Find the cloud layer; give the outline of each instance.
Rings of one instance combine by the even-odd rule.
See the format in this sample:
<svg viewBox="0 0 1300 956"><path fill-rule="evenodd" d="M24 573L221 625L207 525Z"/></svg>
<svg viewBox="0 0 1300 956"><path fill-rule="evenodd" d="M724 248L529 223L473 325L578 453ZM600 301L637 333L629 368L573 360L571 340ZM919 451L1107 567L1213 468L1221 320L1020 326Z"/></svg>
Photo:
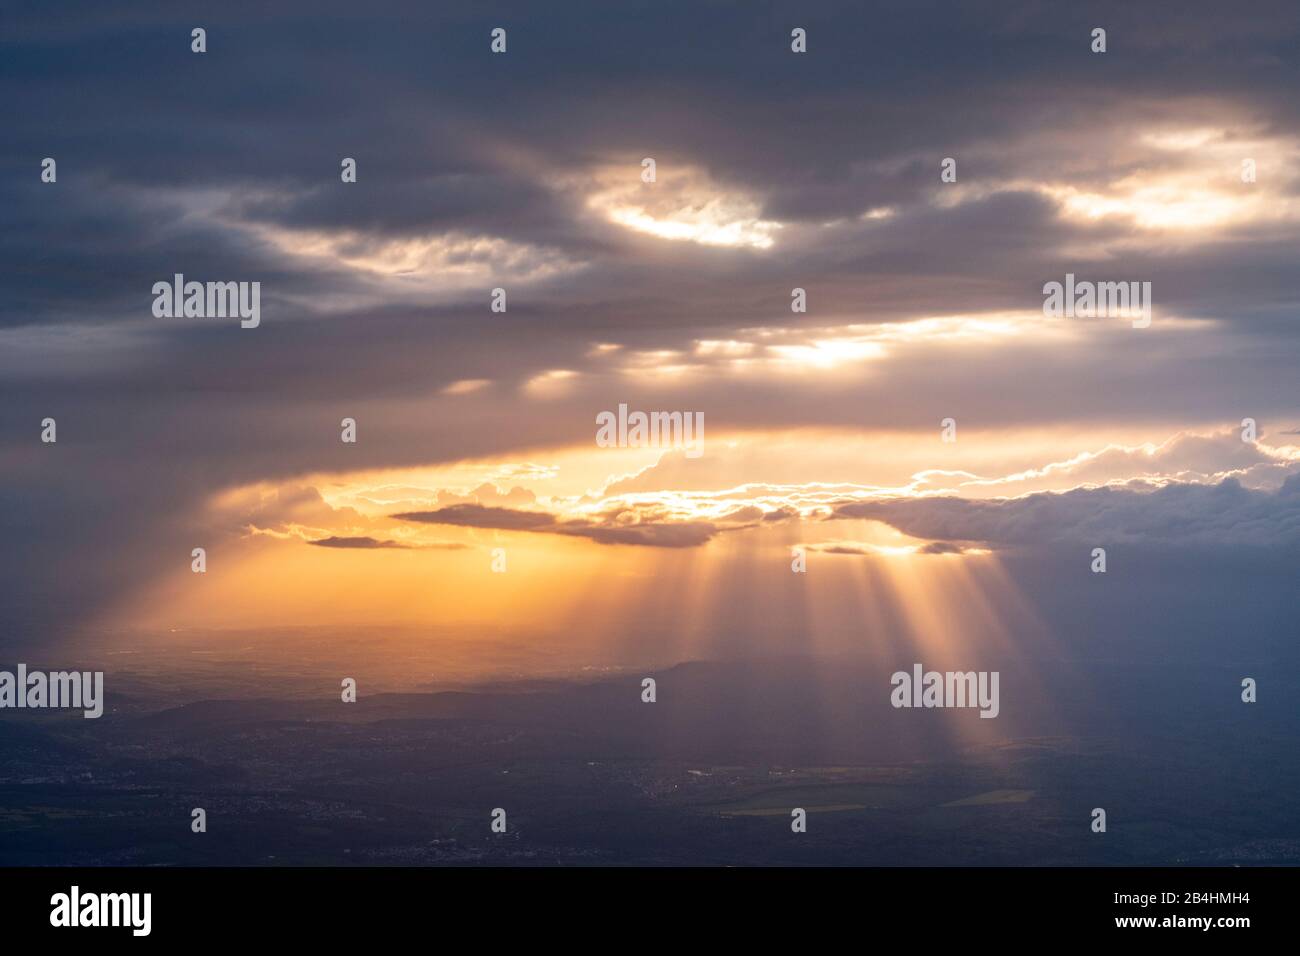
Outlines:
<svg viewBox="0 0 1300 956"><path fill-rule="evenodd" d="M1285 544L1294 531L1289 459L1244 444L1207 450L1197 438L1254 417L1271 449L1300 423L1295 399L1299 150L1295 4L1258 3L1247 17L1208 2L1181 5L1179 17L1118 3L1057 10L1035 3L909 4L883 10L820 2L758 14L736 6L590 3L555 11L517 2L458 12L413 3L360 11L347 4L278 4L274 10L146 9L123 19L89 3L10 15L0 47L10 111L0 189L10 228L0 235L0 504L0 616L8 631L36 640L152 579L209 532L208 503L231 489L474 460L528 464L556 447L591 446L594 414L618 404L703 411L718 442L775 432L931 436L946 416L1012 450L1027 431L1108 436L1013 471L1004 460L952 468L941 452L897 481L866 474L742 475L669 461L573 502L539 504L528 480L447 489L434 501L386 499L402 522L339 513L307 495L221 533L270 532L323 548L390 550L426 526L565 535L601 543L687 548L742 530L834 515L879 520L926 539L1026 546L1071 536ZM1044 320L1041 286L1065 276L1152 282L1156 319L1142 332L1117 322ZM151 284L179 272L198 279L262 282L262 326L151 317ZM909 492L1014 501L891 500L912 475ZM487 32L508 26L509 53L492 56ZM206 25L210 53L190 53L189 30ZM1102 21L1110 51L1091 55L1088 34ZM789 52L791 26L808 29L809 53ZM38 443L43 418L58 419L58 445ZM355 446L337 440L343 417L359 422ZM40 182L41 158L58 160L58 183ZM358 160L358 183L339 181L342 158ZM942 158L957 159L958 182L940 183ZM808 312L790 311L792 288L807 290ZM508 312L488 308L495 287L509 292ZM657 182L639 180L645 156L657 159ZM1244 158L1258 163L1257 182L1240 181Z"/></svg>

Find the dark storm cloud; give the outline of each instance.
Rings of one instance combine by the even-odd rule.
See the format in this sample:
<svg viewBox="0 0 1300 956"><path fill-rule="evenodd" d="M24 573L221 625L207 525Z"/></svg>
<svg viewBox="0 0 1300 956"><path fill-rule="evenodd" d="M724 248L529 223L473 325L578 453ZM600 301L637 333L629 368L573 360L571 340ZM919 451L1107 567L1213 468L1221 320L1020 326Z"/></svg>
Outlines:
<svg viewBox="0 0 1300 956"><path fill-rule="evenodd" d="M900 351L887 367L832 386L817 379L733 382L712 375L669 392L674 406L700 409L721 426L930 427L953 407L985 425L1294 412L1296 225L1238 228L1181 249L1156 241L1112 255L1105 244L1134 239L1128 226L1069 218L1023 182L1048 176L1091 188L1122 171L1175 162L1129 148L1146 125L1204 120L1284 140L1297 130L1296 9L1292 3L1253 4L1249 13L1205 2L1138 11L1130 5L959 4L589 4L544 5L146 4L114 11L99 3L18 6L7 12L0 44L0 85L8 105L0 155L0 284L0 475L3 601L19 620L75 617L188 553L200 504L217 489L262 478L449 460L590 439L592 414L621 400L665 395L650 382L615 375L587 354L592 343L614 341L630 349L681 349L744 329L1038 307L1042 283L1068 271L1154 281L1159 309L1222 322L1216 338L1103 339L1075 351L1013 342L961 352ZM633 184L645 155L657 156L664 188L689 169L786 225L771 251L667 242L620 228L587 205L600 169L622 169ZM285 248L325 237L383 255L386 242L454 239L487 244L453 262L472 278L415 285ZM151 284L180 271L191 279L262 281L264 321L259 329L151 317ZM572 395L537 402L518 390L534 374L555 367L585 372ZM962 181L985 191L952 208L936 206L938 160L958 156ZM711 531L586 528L591 539L706 540ZM358 418L363 439L341 458L336 428L344 415ZM469 397L439 397L441 387L471 377L494 383ZM1085 52L1089 29L1107 25L1111 51L1101 58ZM487 290L509 284L510 312L489 313ZM487 31L508 27L510 53L491 56ZM810 314L789 313L791 286L809 288ZM810 54L789 54L791 26L808 28ZM58 446L37 444L44 416L59 419ZM338 183L341 157L358 159L359 183ZM209 53L189 52L189 30L208 29ZM39 161L57 158L58 184L39 182ZM1271 156L1262 174L1279 179L1284 156ZM78 597L65 595L69 569L78 569ZM877 206L894 210L890 218L858 220Z"/></svg>
<svg viewBox="0 0 1300 956"><path fill-rule="evenodd" d="M295 229L344 229L393 237L465 231L588 253L610 269L547 301L552 320L608 283L628 302L663 286L653 273L625 288L642 250L585 222L574 192L553 182L603 160L634 165L643 154L703 167L724 184L756 193L766 216L811 224L888 204L911 210L933 191L939 157L961 156L964 179L993 184L1069 157L1076 183L1114 165L1077 163L1090 129L1103 147L1108 129L1160 95L1240 97L1265 119L1284 124L1295 60L1281 56L1298 18L1283 4L1247 18L1224 16L1205 4L1205 23L1225 21L1223 30L1188 26L1114 5L1048 13L1033 5L907 6L869 11L838 4L775 8L766 15L718 4L667 15L658 5L578 5L557 13L508 4L441 16L418 4L383 15L336 6L227 11L216 19L170 7L109 24L94 8L74 8L57 23L19 19L7 40L11 77L36 82L10 132L15 145L3 177L29 232L15 249L17 277L75 273L86 294L75 304L116 301L139 268L149 277L177 262L194 272L266 275L267 251L249 248L243 261L214 236L186 249L182 213L145 220L131 195L76 199L77 184L93 175L98 193L120 186L230 192L230 210L247 220ZM1035 197L1008 197L994 206L937 214L921 209L869 234L838 233L839 256L815 244L792 252L803 275L823 286L821 309L860 306L864 290L886 317L892 307L872 278L957 267L1003 282L982 290L950 282L951 294L916 286L899 308L1006 307L1043 280L1033 250L1058 244L1069 233ZM768 264L750 256L737 273L724 253L685 253L679 298L644 303L650 315L691 307L722 321ZM44 217L53 200L23 156L60 158L62 222ZM1100 62L1071 38L1104 19L1117 49ZM33 321L58 306L57 292L47 304L28 297L6 309L6 322ZM509 55L486 54L487 26L499 21L515 30ZM785 44L794 18L811 30L813 54L794 59ZM124 267L95 270L67 255L87 254L114 248ZM337 188L338 159L357 156L362 176L354 189ZM213 39L203 58L188 53L188 28L202 20ZM717 291L713 302L693 297L692 274ZM1020 281L1006 282L1014 253L1028 260ZM154 269L136 246L144 241L165 261ZM296 276L282 275L277 285L292 290Z"/></svg>

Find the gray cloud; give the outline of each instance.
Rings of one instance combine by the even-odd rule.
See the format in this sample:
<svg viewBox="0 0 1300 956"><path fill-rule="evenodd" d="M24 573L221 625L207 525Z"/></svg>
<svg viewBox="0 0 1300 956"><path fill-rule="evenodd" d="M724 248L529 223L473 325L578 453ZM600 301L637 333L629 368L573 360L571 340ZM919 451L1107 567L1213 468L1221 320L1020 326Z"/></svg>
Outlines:
<svg viewBox="0 0 1300 956"><path fill-rule="evenodd" d="M630 509L619 509L595 519L561 519L549 513L471 504L458 504L432 511L399 513L390 517L401 520L494 530L528 531L586 538L601 544L635 545L665 548L693 547L706 543L721 529L709 522L691 521L657 521L643 516Z"/></svg>
<svg viewBox="0 0 1300 956"><path fill-rule="evenodd" d="M1171 484L1151 490L1112 487L1034 494L1014 499L974 500L946 497L845 503L834 508L834 517L879 519L907 534L920 537L1030 549L1050 544L1077 543L1091 546L1130 543L1150 548L1300 549L1300 475L1292 475L1276 493L1248 490L1233 478L1215 485Z"/></svg>
<svg viewBox="0 0 1300 956"><path fill-rule="evenodd" d="M0 195L9 228L0 235L0 466L0 531L10 547L0 558L0 624L34 634L50 619L80 618L157 571L194 532L192 516L220 488L317 472L427 464L590 440L592 414L616 401L699 409L721 428L927 429L952 410L983 428L1295 419L1297 223L1252 221L1184 244L1145 239L1126 222L1072 217L1025 183L1052 179L1098 189L1122 172L1180 169L1187 160L1142 146L1140 134L1162 123L1215 126L1264 144L1260 185L1290 197L1285 148L1300 127L1294 52L1300 16L1292 3L1258 3L1247 17L1205 1L1181 5L1178 17L1119 3L1064 10L1033 3L915 4L872 10L836 2L799 5L812 52L795 59L784 19L724 5L614 7L590 1L556 12L519 2L466 13L412 3L376 10L339 3L213 10L170 5L111 15L92 2L12 12L0 42L8 113ZM1152 280L1159 310L1151 337L1098 332L1070 345L1013 340L949 350L936 341L898 348L859 375L732 379L720 362L673 386L616 370L587 354L594 342L690 353L697 339L730 339L745 329L811 331L836 322L883 324L929 315L1036 308L1042 282L1070 270ZM664 242L614 225L586 205L598 171L623 170L634 184L643 155L661 159L661 197L688 168L786 225L771 251ZM460 256L455 266L483 266L460 286L433 279L428 287L286 252L258 230L300 238L354 234L357 249L454 236L508 247ZM261 328L152 319L149 285L178 271L192 277L263 282ZM710 527L596 526L560 532L634 544L708 540ZM510 312L486 311L495 271L516 260L523 272L555 260L574 267L510 284ZM541 401L519 390L534 374L555 367L581 372L569 395ZM962 182L984 192L953 206L939 204L938 159L957 156ZM488 12L511 25L511 53L487 54ZM363 440L341 457L335 428L345 414L359 419ZM1103 59L1085 54L1088 30L1104 19L1113 48ZM473 395L442 397L439 390L466 377L494 383ZM58 447L37 447L38 423L48 414L59 419ZM207 22L211 53L189 53L189 27ZM791 286L809 289L809 315L789 313ZM341 157L358 158L360 182L338 183ZM38 181L43 156L59 160L58 184ZM1192 329L1159 325L1173 314L1214 321ZM887 205L892 217L861 221L860 213ZM71 567L82 587L65 594Z"/></svg>
<svg viewBox="0 0 1300 956"><path fill-rule="evenodd" d="M406 549L410 546L390 540L382 540L367 536L331 536L323 539L306 541L307 544L320 547L344 549Z"/></svg>
<svg viewBox="0 0 1300 956"><path fill-rule="evenodd" d="M515 530L526 531L547 530L556 526L556 519L551 514L475 504L456 504L430 511L403 512L392 515L394 519L414 522L500 530Z"/></svg>

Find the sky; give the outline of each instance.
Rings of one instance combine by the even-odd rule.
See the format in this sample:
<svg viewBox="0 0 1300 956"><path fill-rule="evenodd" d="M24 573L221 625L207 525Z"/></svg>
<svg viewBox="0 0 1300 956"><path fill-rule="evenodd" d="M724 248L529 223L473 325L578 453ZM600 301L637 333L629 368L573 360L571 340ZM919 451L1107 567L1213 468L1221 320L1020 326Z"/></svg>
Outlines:
<svg viewBox="0 0 1300 956"><path fill-rule="evenodd" d="M138 4L128 15L93 4L12 4L0 25L0 209L0 641L30 656L101 646L105 635L245 632L285 627L444 628L482 637L485 671L503 634L553 647L559 666L667 664L699 657L849 652L890 657L900 635L929 660L1088 653L1102 636L1161 653L1244 629L1263 654L1291 654L1300 535L1300 404L1297 400L1300 209L1300 11L1291 3L1179 4L1180 15L1124 3L572 3L565 6L487 3L452 12L430 4ZM180 272L189 280L261 282L260 322L155 316L152 286ZM1045 283L1150 282L1152 322L1044 314ZM600 446L596 418L620 407L704 416L701 449ZM191 29L207 30L207 52L191 52ZM493 28L507 30L506 53L491 52ZM1092 572L1095 547L1107 550L1105 578ZM807 53L791 51L792 29L806 30ZM41 442L44 418L56 419L57 442ZM57 181L42 182L43 158L57 160ZM356 182L341 181L343 158L356 160Z"/></svg>

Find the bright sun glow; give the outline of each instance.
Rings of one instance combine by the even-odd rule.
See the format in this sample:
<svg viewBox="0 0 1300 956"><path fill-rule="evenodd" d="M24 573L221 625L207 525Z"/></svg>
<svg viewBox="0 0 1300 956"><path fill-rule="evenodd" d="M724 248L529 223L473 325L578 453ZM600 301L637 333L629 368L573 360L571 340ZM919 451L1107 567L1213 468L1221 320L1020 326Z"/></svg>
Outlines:
<svg viewBox="0 0 1300 956"><path fill-rule="evenodd" d="M657 182L627 185L623 170L605 170L597 173L597 179L602 185L589 194L588 205L607 220L630 230L666 240L695 242L703 245L767 249L773 246L778 232L783 228L780 222L762 219L759 203L748 195L724 189L698 170L684 169L665 172L662 168Z"/></svg>

